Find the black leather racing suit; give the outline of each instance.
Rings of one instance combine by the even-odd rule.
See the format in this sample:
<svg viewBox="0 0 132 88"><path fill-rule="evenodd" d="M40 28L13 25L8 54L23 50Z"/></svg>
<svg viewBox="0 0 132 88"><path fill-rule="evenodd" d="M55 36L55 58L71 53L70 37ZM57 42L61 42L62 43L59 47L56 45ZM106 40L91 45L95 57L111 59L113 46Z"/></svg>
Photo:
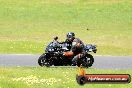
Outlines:
<svg viewBox="0 0 132 88"><path fill-rule="evenodd" d="M73 65L76 65L77 60L85 56L86 53L84 49L84 43L78 38L76 38L71 42L67 40L66 42L70 45L66 48L70 49L70 52L71 50L74 54L74 56L72 60Z"/></svg>

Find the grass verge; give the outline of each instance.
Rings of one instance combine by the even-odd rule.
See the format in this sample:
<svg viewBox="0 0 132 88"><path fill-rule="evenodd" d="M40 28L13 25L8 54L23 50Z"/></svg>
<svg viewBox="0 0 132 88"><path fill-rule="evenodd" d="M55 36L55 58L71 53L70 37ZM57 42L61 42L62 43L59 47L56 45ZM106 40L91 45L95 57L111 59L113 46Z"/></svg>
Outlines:
<svg viewBox="0 0 132 88"><path fill-rule="evenodd" d="M54 36L59 36L60 40L60 41L64 41L66 34L66 33L70 31L75 32L76 36L80 38L85 43L92 43L97 45L99 51L96 53L99 55L132 55L132 40L131 42L132 36L132 4L131 0L112 0L108 1L100 0L101 1L95 0L41 0L24 0L20 1L16 0L9 1L11 0L0 0L0 53L34 53L34 54L43 52L43 47L45 48L47 44L51 41Z"/></svg>
<svg viewBox="0 0 132 88"><path fill-rule="evenodd" d="M87 88L107 88L131 88L132 84L132 83L128 84L87 84L83 86L78 85L76 82L76 77L75 79L77 72L78 74L78 69L76 68L57 68L35 67L0 67L0 88L82 88L80 87ZM86 73L91 74L128 74L132 75L132 70L110 70L104 69L106 70L100 69L98 69L90 68L86 70Z"/></svg>

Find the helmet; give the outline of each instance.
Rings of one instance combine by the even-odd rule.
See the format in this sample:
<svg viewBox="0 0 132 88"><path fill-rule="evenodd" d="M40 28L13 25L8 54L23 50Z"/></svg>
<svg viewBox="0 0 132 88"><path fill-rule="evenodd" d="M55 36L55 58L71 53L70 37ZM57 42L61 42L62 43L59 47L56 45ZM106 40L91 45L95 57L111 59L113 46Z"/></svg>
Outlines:
<svg viewBox="0 0 132 88"><path fill-rule="evenodd" d="M75 34L73 32L69 32L68 34L67 32L67 39L71 41L75 38Z"/></svg>

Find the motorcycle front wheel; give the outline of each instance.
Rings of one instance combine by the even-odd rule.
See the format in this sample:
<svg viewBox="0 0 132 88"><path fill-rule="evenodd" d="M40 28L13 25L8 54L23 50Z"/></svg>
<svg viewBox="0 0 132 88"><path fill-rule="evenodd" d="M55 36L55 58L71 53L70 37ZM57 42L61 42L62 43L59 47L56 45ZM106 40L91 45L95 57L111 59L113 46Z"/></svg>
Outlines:
<svg viewBox="0 0 132 88"><path fill-rule="evenodd" d="M42 67L44 66L49 67L50 65L50 63L45 59L47 59L45 54L42 54L39 58L38 60L38 64Z"/></svg>

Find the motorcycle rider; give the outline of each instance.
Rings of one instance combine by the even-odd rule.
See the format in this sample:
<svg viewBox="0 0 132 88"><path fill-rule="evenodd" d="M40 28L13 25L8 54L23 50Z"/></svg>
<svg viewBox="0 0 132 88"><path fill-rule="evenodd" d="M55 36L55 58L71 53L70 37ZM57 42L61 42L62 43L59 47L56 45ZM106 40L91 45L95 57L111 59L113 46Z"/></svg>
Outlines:
<svg viewBox="0 0 132 88"><path fill-rule="evenodd" d="M65 42L69 45L68 46L67 48L71 51L66 52L65 51L63 55L66 56L74 56L72 60L72 65L75 66L77 62L77 60L85 56L85 52L86 53L84 49L84 44L79 38L75 38L75 34L73 32L69 32L69 34L68 32L66 36L67 38Z"/></svg>

